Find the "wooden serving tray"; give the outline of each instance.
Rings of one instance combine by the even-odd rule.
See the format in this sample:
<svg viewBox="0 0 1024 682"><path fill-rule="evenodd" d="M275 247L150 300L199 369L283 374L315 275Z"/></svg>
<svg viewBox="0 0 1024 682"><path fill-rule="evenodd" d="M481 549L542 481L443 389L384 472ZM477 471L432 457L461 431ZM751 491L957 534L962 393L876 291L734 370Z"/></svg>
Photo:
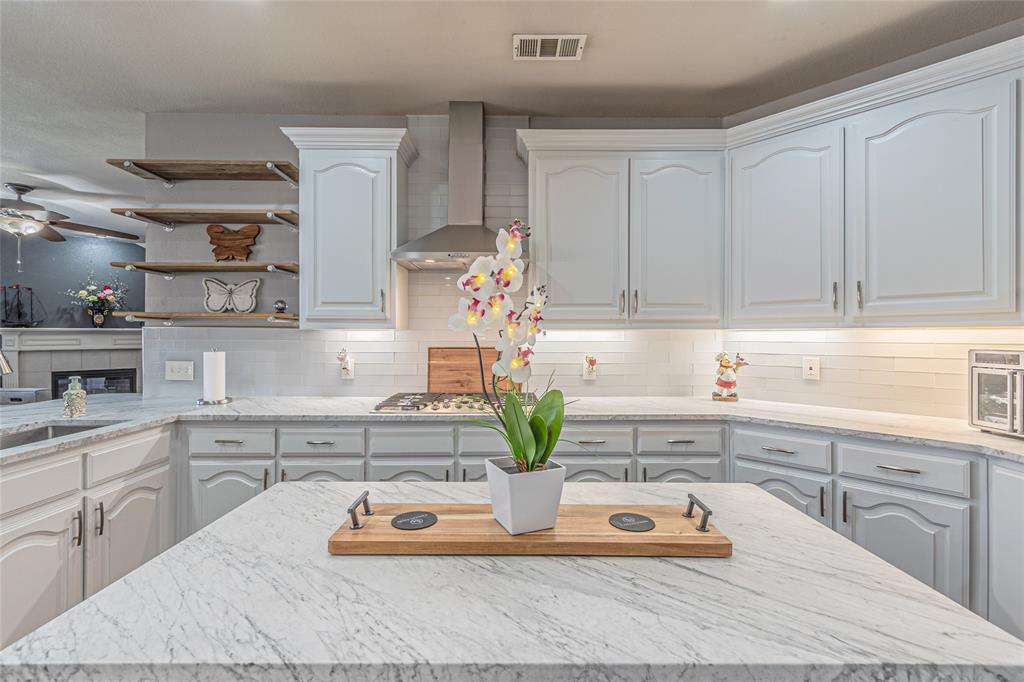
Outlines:
<svg viewBox="0 0 1024 682"><path fill-rule="evenodd" d="M373 516L361 515L362 528L352 529L348 519L328 538L328 553L345 555L534 555L676 557L728 557L732 555L732 542L716 527L710 524L707 532L696 531L700 515L689 518L681 516L684 506L662 505L561 505L556 528L514 536L510 535L493 519L490 504L373 504ZM392 517L408 511L430 511L438 516L437 524L421 530L399 530L391 526ZM608 521L611 514L632 511L655 520L656 528L646 532L632 532L614 528Z"/></svg>

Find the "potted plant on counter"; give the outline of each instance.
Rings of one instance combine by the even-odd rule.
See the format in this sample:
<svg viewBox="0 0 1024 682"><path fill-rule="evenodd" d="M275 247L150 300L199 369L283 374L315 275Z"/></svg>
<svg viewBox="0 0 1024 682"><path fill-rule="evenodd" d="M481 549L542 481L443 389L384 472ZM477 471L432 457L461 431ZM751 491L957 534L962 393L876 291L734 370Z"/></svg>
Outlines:
<svg viewBox="0 0 1024 682"><path fill-rule="evenodd" d="M482 419L475 422L499 433L509 448L510 456L487 459L485 465L495 519L512 535L555 527L565 473L565 469L550 457L559 439L564 417L564 397L560 391L549 388L531 405L529 390L519 390L530 378L533 347L542 333L542 314L547 301L546 289L542 286L532 289L520 310L516 310L511 295L522 287L524 264L521 258L524 242L530 230L517 219L500 231L496 240L497 255L479 257L456 284L462 295L457 311L448 321L452 330L472 332L477 350L482 391L497 420L497 424ZM479 336L489 329L496 329L498 358L492 365L491 386L487 382Z"/></svg>

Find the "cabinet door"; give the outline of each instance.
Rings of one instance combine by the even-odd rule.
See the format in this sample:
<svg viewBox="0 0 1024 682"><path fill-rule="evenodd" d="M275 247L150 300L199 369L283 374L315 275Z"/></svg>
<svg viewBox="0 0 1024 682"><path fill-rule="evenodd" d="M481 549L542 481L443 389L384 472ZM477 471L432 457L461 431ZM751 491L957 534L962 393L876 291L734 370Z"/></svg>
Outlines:
<svg viewBox="0 0 1024 682"><path fill-rule="evenodd" d="M843 250L843 129L839 125L827 124L742 147L730 153L732 183L731 314L733 320L797 320L835 322L842 318Z"/></svg>
<svg viewBox="0 0 1024 682"><path fill-rule="evenodd" d="M1019 638L1024 638L1024 516L1021 512L1021 503L1024 498L1024 468L1007 462L997 462L993 460L990 464L989 489L989 588L988 619Z"/></svg>
<svg viewBox="0 0 1024 682"><path fill-rule="evenodd" d="M644 482L717 482L723 480L721 459L717 457L689 457L674 459L651 459L641 457L638 462L640 480Z"/></svg>
<svg viewBox="0 0 1024 682"><path fill-rule="evenodd" d="M839 501L835 527L853 541L907 573L963 605L969 606L969 504L965 501L919 497L842 481L838 485Z"/></svg>
<svg viewBox="0 0 1024 682"><path fill-rule="evenodd" d="M629 318L636 320L699 322L717 322L721 317L724 156L716 152L692 152L651 159L632 159L630 185L629 268Z"/></svg>
<svg viewBox="0 0 1024 682"><path fill-rule="evenodd" d="M629 161L625 156L591 155L581 154L570 157L542 158L533 163L531 170L533 194L530 199L530 210L533 232L530 249L534 273L530 281L547 284L550 301L548 316L553 320L626 320L628 278Z"/></svg>
<svg viewBox="0 0 1024 682"><path fill-rule="evenodd" d="M734 466L734 481L752 483L773 495L798 510L827 526L831 526L831 479L827 476L818 476L804 472L780 469L737 460Z"/></svg>
<svg viewBox="0 0 1024 682"><path fill-rule="evenodd" d="M282 459L279 479L283 482L288 481L360 481L365 480L363 469L363 461L359 459L346 460L327 458L313 458L301 460Z"/></svg>
<svg viewBox="0 0 1024 682"><path fill-rule="evenodd" d="M630 459L625 458L615 459L576 457L578 458L558 458L558 462L566 469L565 481L578 482L601 482L628 481L636 479L631 471L632 467Z"/></svg>
<svg viewBox="0 0 1024 682"><path fill-rule="evenodd" d="M82 541L84 526L81 497L77 495L40 516L37 509L5 520L0 538L0 649L64 612L83 599L83 574Z"/></svg>
<svg viewBox="0 0 1024 682"><path fill-rule="evenodd" d="M86 596L90 596L150 560L173 544L173 502L171 496L171 480L169 466L163 466L155 471L135 477L88 496L86 500L88 542L86 549Z"/></svg>
<svg viewBox="0 0 1024 682"><path fill-rule="evenodd" d="M253 461L190 461L191 514L191 531L195 532L263 491L273 482L274 464L272 459Z"/></svg>
<svg viewBox="0 0 1024 682"><path fill-rule="evenodd" d="M368 480L396 482L407 481L447 481L454 480L452 469L453 460L449 459L442 460L412 457L414 458L390 458L386 461L369 461L368 466Z"/></svg>
<svg viewBox="0 0 1024 682"><path fill-rule="evenodd" d="M299 235L302 266L300 274L300 310L303 320L312 327L333 322L358 320L381 321L386 319L385 302L388 286L391 214L389 160L386 156L374 156L337 150L301 150L300 212L301 226Z"/></svg>
<svg viewBox="0 0 1024 682"><path fill-rule="evenodd" d="M1015 308L1014 281L1014 96L1011 78L997 76L867 112L852 119L848 127L847 210L850 242L852 291L848 294L858 319L911 315L966 315L1012 312Z"/></svg>

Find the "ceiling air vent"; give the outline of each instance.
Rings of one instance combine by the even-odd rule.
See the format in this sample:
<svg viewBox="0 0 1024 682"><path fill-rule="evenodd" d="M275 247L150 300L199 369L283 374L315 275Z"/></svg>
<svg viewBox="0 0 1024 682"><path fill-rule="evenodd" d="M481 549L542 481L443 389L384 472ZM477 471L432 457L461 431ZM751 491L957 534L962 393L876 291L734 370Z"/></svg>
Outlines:
<svg viewBox="0 0 1024 682"><path fill-rule="evenodd" d="M583 34L515 34L513 38L513 60L543 61L557 60L581 60L587 36Z"/></svg>

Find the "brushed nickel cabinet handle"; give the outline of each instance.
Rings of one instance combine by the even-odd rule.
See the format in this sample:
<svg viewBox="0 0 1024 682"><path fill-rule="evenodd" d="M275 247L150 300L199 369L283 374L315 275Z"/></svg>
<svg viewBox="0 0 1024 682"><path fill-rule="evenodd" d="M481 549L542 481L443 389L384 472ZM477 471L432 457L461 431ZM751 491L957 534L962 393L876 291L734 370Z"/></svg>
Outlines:
<svg viewBox="0 0 1024 682"><path fill-rule="evenodd" d="M668 439L666 444L695 444L695 440L691 439Z"/></svg>
<svg viewBox="0 0 1024 682"><path fill-rule="evenodd" d="M826 517L825 516L825 487L820 485L819 498L819 513L822 518Z"/></svg>
<svg viewBox="0 0 1024 682"><path fill-rule="evenodd" d="M244 440L238 439L215 439L214 442L215 444L226 445L240 445L244 444Z"/></svg>
<svg viewBox="0 0 1024 682"><path fill-rule="evenodd" d="M859 279L856 283L857 301L858 309L863 311L864 307L864 288L862 283Z"/></svg>
<svg viewBox="0 0 1024 682"><path fill-rule="evenodd" d="M623 289L620 294L619 313L621 314L625 313L625 303L626 293Z"/></svg>
<svg viewBox="0 0 1024 682"><path fill-rule="evenodd" d="M893 465L881 464L876 466L876 468L889 471L912 474L919 474L923 473L920 470L907 467Z"/></svg>
<svg viewBox="0 0 1024 682"><path fill-rule="evenodd" d="M283 482L287 481L287 476L286 469L282 467L281 472L281 481Z"/></svg>
<svg viewBox="0 0 1024 682"><path fill-rule="evenodd" d="M832 306L834 310L838 310L839 303L838 290L838 282L835 280L832 284Z"/></svg>
<svg viewBox="0 0 1024 682"><path fill-rule="evenodd" d="M380 290L381 300L381 312L384 313L386 312L386 302L385 293L383 289Z"/></svg>
<svg viewBox="0 0 1024 682"><path fill-rule="evenodd" d="M467 478L467 469L464 467L462 470L462 482L466 482Z"/></svg>
<svg viewBox="0 0 1024 682"><path fill-rule="evenodd" d="M75 517L77 531L75 535L73 536L72 541L77 546L81 546L83 541L83 514L81 510L79 510L75 513Z"/></svg>
<svg viewBox="0 0 1024 682"><path fill-rule="evenodd" d="M639 306L638 295L638 290L635 288L633 296L633 312L634 314L638 313Z"/></svg>
<svg viewBox="0 0 1024 682"><path fill-rule="evenodd" d="M629 481L629 469L627 466L624 470L624 481L627 482Z"/></svg>
<svg viewBox="0 0 1024 682"><path fill-rule="evenodd" d="M105 526L105 511L103 502L99 502L97 509L99 513L99 518L98 535L101 536L104 534Z"/></svg>
<svg viewBox="0 0 1024 682"><path fill-rule="evenodd" d="M584 440L582 439L577 442L583 444L605 444L607 440L601 439L596 439Z"/></svg>
<svg viewBox="0 0 1024 682"><path fill-rule="evenodd" d="M796 454L795 450L788 449L771 446L763 445L761 449L768 452L778 453L785 454Z"/></svg>
<svg viewBox="0 0 1024 682"><path fill-rule="evenodd" d="M307 440L305 444L313 446L325 445L330 446L335 444L335 441L329 440Z"/></svg>
<svg viewBox="0 0 1024 682"><path fill-rule="evenodd" d="M847 506L848 496L848 492L844 490L842 497L842 520L843 524L848 523L848 513Z"/></svg>
<svg viewBox="0 0 1024 682"><path fill-rule="evenodd" d="M445 472L445 480L446 482L450 481L450 470L446 469Z"/></svg>
<svg viewBox="0 0 1024 682"><path fill-rule="evenodd" d="M267 490L268 486L269 478L269 468L265 467L263 474L263 490Z"/></svg>

